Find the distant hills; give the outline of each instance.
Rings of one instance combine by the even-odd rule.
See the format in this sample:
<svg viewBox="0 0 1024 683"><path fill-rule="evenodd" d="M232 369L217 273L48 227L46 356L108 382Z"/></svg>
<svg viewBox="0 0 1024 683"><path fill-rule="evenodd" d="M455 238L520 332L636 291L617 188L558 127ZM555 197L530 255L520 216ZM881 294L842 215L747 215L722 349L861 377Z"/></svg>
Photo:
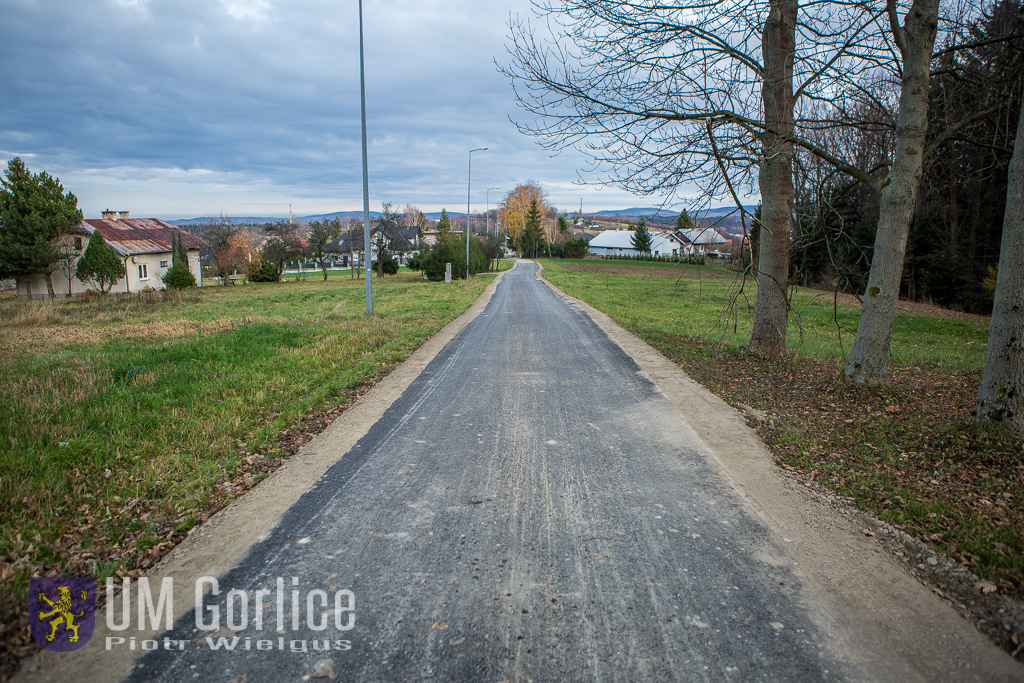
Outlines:
<svg viewBox="0 0 1024 683"><path fill-rule="evenodd" d="M307 223L326 218L331 219L338 218L342 220L362 219L363 211L340 211L333 213L294 217L293 220L300 223ZM232 224L240 224L247 225L256 224L288 222L286 217L246 216L224 216L223 218ZM220 220L219 216L200 217L170 220L169 222L179 225L189 225L209 223L216 220ZM371 219L380 217L380 212L370 211Z"/></svg>
<svg viewBox="0 0 1024 683"><path fill-rule="evenodd" d="M628 217L637 218L643 217L648 218L654 216L676 218L680 212L650 207L635 207L626 209L612 210L605 210L594 212L589 212L585 215L600 216ZM734 205L703 210L691 211L690 215L694 218L715 218L727 215L737 210ZM757 208L753 205L743 206L747 211L752 212Z"/></svg>
<svg viewBox="0 0 1024 683"><path fill-rule="evenodd" d="M294 222L307 223L320 220L337 218L343 221L350 220L362 220L364 213L360 210L355 211L342 211L330 213L293 217ZM233 224L241 224L245 225L286 222L287 218L280 217L250 216L227 216L223 218ZM173 219L168 222L180 225L192 225L209 223L221 217L195 217L193 218ZM440 211L423 214L429 219L438 220L441 215ZM448 215L452 218L465 216L465 214L454 211L448 211ZM379 218L381 214L376 211L370 211L371 219Z"/></svg>
<svg viewBox="0 0 1024 683"><path fill-rule="evenodd" d="M633 207L633 208L587 212L585 216L624 218L649 218L657 216L660 220L666 218L674 220L680 212L659 209L655 207ZM343 221L350 220L362 220L363 211L341 211L330 213L294 217L293 220L304 224L318 220L338 218ZM224 218L234 224L255 224L285 222L287 218L278 217L244 216L227 216ZM735 205L690 212L693 218L699 220L720 218L736 211ZM170 222L180 225L191 225L210 222L220 217L197 217L170 220ZM441 212L424 213L428 219L436 220L440 218ZM462 217L466 214L455 211L447 211L450 218ZM371 218L379 218L380 212L370 211ZM756 207L752 205L743 207L752 213Z"/></svg>

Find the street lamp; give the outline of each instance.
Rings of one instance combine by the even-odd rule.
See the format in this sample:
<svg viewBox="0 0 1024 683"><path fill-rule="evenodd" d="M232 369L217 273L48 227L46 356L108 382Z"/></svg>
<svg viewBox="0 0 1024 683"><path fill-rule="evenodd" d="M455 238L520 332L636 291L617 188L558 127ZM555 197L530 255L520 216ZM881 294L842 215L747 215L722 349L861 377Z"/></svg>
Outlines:
<svg viewBox="0 0 1024 683"><path fill-rule="evenodd" d="M470 203L471 181L471 167L472 153L478 151L487 151L488 147L469 150L468 178L467 183L467 202L466 225L466 280L469 280L470 263L469 250L469 239Z"/></svg>
<svg viewBox="0 0 1024 683"><path fill-rule="evenodd" d="M366 314L370 316L373 312L370 247L371 249L368 179L368 162L365 91L364 48L362 12L362 0L359 0L359 37L361 112L363 190L364 238L365 282Z"/></svg>
<svg viewBox="0 0 1024 683"><path fill-rule="evenodd" d="M488 188L485 194L486 202L486 207L485 211L487 222L487 233L488 237L490 236L489 219L489 191L500 189L496 187Z"/></svg>

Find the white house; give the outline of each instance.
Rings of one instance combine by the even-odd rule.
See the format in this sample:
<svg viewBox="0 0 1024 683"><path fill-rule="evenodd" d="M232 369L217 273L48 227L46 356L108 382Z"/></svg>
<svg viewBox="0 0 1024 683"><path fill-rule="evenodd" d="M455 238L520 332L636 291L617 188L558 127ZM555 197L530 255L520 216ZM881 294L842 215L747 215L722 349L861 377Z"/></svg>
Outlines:
<svg viewBox="0 0 1024 683"><path fill-rule="evenodd" d="M589 243L589 253L598 256L636 256L641 254L633 246L632 241L635 231L618 229L599 232ZM650 255L657 256L678 256L685 253L685 245L679 237L672 233L650 230L652 239Z"/></svg>
<svg viewBox="0 0 1024 683"><path fill-rule="evenodd" d="M73 295L79 295L90 289L97 289L92 283L83 283L74 276L77 262L93 233L97 231L123 260L127 275L112 287L112 293L137 292L147 289L164 289L163 277L171 265L171 241L174 234L179 234L187 252L189 267L196 279L198 285L202 286L202 271L200 263L200 248L205 246L203 241L174 225L158 219L131 219L127 211L104 211L102 219L87 219L73 229L62 239L75 255L65 267L59 267L50 277L57 296L67 296L69 292ZM27 283L25 278L18 278L18 296L23 297L44 298L49 296L44 275L35 273Z"/></svg>
<svg viewBox="0 0 1024 683"><path fill-rule="evenodd" d="M731 246L731 240L723 236L712 228L691 228L684 230L677 230L674 234L685 246L684 255L703 255L713 251L717 251L724 247Z"/></svg>

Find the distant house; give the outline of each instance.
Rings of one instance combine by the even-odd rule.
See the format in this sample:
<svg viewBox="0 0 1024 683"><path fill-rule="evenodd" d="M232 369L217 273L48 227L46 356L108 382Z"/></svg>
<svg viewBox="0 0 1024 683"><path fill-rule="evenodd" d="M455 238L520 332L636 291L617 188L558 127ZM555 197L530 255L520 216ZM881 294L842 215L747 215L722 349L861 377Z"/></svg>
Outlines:
<svg viewBox="0 0 1024 683"><path fill-rule="evenodd" d="M200 264L200 249L205 246L205 242L172 224L158 219L131 219L127 211L104 211L101 219L87 219L73 228L62 240L76 254L69 273L59 268L50 276L57 296L66 296L70 290L71 295L79 295L95 287L90 283L83 283L74 276L74 267L94 232L98 232L124 262L127 276L113 286L111 293L138 292L147 288L164 289L163 277L171 265L171 241L174 234L179 234L187 252L189 267L196 278L197 284L202 285L202 270ZM47 290L44 274L31 275L32 298L46 298ZM18 297L28 297L28 287L24 277L18 280Z"/></svg>
<svg viewBox="0 0 1024 683"><path fill-rule="evenodd" d="M390 251L398 256L400 264L404 265L407 256L419 251L420 229L416 226L400 226L388 230L386 237L389 244ZM364 237L362 229L353 232L346 230L337 238L324 247L325 253L332 253L341 255L343 268L350 265L349 259L356 259L364 248ZM376 225L371 231L371 260L375 260L377 256L378 235L381 229Z"/></svg>
<svg viewBox="0 0 1024 683"><path fill-rule="evenodd" d="M710 252L716 252L725 247L731 246L731 239L722 235L713 228L691 228L684 230L678 230L673 233L685 246L685 255L704 255Z"/></svg>
<svg viewBox="0 0 1024 683"><path fill-rule="evenodd" d="M589 242L588 250L590 254L600 256L635 256L640 254L633 246L632 242L634 235L633 230L605 230L592 238ZM685 246L681 239L671 232L659 232L651 230L652 241L650 255L657 256L678 256L685 253Z"/></svg>

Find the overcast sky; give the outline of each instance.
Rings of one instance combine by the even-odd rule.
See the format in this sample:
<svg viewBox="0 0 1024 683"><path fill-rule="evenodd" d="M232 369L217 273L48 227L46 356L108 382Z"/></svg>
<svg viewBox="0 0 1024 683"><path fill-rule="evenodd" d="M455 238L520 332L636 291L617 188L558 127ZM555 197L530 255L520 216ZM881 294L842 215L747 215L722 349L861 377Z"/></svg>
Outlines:
<svg viewBox="0 0 1024 683"><path fill-rule="evenodd" d="M358 82L358 12L355 0L0 0L0 59L4 69L0 89L0 160L20 155L33 171L48 170L76 195L87 217L97 217L102 209L130 210L133 216L176 218L210 215L286 216L290 203L296 215L362 208ZM495 3L476 0L364 0L371 210L379 210L381 201L419 205L424 211L465 210L468 149L490 147L473 155L473 211L483 211L487 187L492 204L517 183L536 179L559 208L592 210L657 205L658 198L638 198L615 189L577 186L577 171L586 167L585 158L572 150L554 158L518 132L508 118L520 116L507 80L495 70L494 60L504 61L508 16L530 14L529 0Z"/></svg>

